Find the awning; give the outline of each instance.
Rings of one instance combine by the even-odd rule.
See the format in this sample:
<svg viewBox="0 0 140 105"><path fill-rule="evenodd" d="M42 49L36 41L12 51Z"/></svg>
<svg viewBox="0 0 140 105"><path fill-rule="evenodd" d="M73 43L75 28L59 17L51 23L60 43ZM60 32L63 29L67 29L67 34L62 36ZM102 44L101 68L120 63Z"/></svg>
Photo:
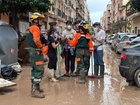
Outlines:
<svg viewBox="0 0 140 105"><path fill-rule="evenodd" d="M140 16L140 12L136 13L134 13L126 18L130 19L133 19L139 16Z"/></svg>

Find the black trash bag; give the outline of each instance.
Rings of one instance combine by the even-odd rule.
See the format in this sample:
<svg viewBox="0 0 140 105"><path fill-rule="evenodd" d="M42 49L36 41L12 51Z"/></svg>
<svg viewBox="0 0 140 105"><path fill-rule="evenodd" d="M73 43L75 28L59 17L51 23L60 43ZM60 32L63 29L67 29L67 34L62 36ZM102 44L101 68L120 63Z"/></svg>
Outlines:
<svg viewBox="0 0 140 105"><path fill-rule="evenodd" d="M18 74L17 71L15 71L12 67L8 66L4 66L6 67L1 68L1 75L2 75L4 79L12 80L16 78Z"/></svg>

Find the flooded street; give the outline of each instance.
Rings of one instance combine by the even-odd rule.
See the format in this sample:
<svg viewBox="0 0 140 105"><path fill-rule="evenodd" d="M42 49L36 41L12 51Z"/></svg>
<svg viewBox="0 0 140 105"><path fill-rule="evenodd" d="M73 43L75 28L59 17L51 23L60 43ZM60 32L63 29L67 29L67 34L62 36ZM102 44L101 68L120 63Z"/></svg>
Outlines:
<svg viewBox="0 0 140 105"><path fill-rule="evenodd" d="M111 51L109 47L105 45L104 60L106 65L105 75L103 79L93 78L87 78L87 83L85 84L77 84L76 81L78 77L62 77L59 82L55 83L50 82L48 81L46 75L46 71L40 87L44 89L44 92L46 96L44 99L31 98L30 94L31 86L30 80L30 76L31 70L30 66L24 66L22 67L22 71L14 82L16 82L17 86L10 87L3 89L0 90L0 105L139 105L140 103L140 89L134 86L128 86L124 79L120 76L118 67L120 60L120 55L115 54L115 52Z"/></svg>

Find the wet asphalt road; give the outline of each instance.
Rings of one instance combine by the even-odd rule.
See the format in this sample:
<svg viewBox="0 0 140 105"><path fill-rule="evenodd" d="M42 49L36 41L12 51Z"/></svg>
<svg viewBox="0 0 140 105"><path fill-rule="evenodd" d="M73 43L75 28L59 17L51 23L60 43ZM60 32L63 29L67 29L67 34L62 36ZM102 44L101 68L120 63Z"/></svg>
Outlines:
<svg viewBox="0 0 140 105"><path fill-rule="evenodd" d="M32 98L30 95L30 73L31 69L30 66L26 65L22 66L22 71L16 80L13 81L17 83L17 85L12 87L8 87L4 89L0 89L0 105L140 105L140 89L134 86L128 86L128 85L125 81L125 79L120 76L119 72L118 67L120 60L120 55L115 54L108 46L105 46L104 59L106 66L105 75L103 79L87 78L87 83L85 84L77 84L76 81L78 77L65 77L61 78L59 82L55 83L50 82L48 81L46 76L46 72L41 84L41 88L43 88L45 92L46 97L43 99ZM64 73L64 65L61 65L63 71Z"/></svg>

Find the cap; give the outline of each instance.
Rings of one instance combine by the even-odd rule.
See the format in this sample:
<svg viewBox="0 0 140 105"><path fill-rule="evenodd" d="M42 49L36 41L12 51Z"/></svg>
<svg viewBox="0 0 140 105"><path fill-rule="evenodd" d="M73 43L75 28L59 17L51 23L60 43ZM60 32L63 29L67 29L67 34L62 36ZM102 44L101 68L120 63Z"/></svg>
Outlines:
<svg viewBox="0 0 140 105"><path fill-rule="evenodd" d="M96 22L92 25L95 27L96 26L100 26L102 25L98 22Z"/></svg>

